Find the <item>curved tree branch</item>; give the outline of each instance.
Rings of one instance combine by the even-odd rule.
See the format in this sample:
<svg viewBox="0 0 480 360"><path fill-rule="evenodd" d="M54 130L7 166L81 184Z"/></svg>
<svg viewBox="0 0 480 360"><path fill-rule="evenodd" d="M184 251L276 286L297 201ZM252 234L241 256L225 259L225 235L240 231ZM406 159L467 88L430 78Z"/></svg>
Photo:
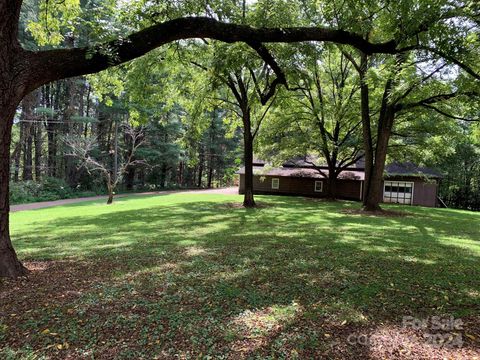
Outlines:
<svg viewBox="0 0 480 360"><path fill-rule="evenodd" d="M378 53L397 53L395 40L383 43L372 43L366 40L360 35L346 31L319 27L269 28L256 28L249 26L221 22L212 18L200 17L184 17L164 22L135 33L121 40L116 40L94 47L63 49L33 52L25 51L25 60L31 68L29 91L45 83L64 78L94 73L139 57L160 46L177 40L197 38L210 38L229 43L238 42L255 42L259 43L276 42L324 41L352 45L367 54Z"/></svg>

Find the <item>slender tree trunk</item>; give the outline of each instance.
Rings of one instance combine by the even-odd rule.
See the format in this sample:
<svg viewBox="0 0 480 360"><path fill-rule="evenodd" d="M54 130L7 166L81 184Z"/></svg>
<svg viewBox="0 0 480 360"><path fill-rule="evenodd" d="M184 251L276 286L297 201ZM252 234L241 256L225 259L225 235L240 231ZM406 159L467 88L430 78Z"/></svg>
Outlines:
<svg viewBox="0 0 480 360"><path fill-rule="evenodd" d="M125 177L125 181L126 189L129 190L133 190L135 177L135 167L133 166L129 166L126 172Z"/></svg>
<svg viewBox="0 0 480 360"><path fill-rule="evenodd" d="M75 130L75 125L71 123L72 117L75 113L76 109L76 104L78 104L78 90L77 82L81 79L77 78L70 78L65 81L65 94L66 96L64 106L63 117L64 121L63 128L63 135L65 136L74 132ZM64 178L70 186L74 186L77 181L77 177L78 173L72 157L68 157L62 156L64 163L63 171L65 175ZM73 46L73 39L69 38L67 42L70 47ZM63 141L62 143L62 149L64 146Z"/></svg>
<svg viewBox="0 0 480 360"><path fill-rule="evenodd" d="M200 149L199 163L198 174L197 187L200 188L202 187L203 173L205 158L204 151L204 147L205 146L201 145L199 151Z"/></svg>
<svg viewBox="0 0 480 360"><path fill-rule="evenodd" d="M25 138L23 156L24 154L23 161L23 167L22 178L24 181L29 180L33 180L33 153L33 139L30 131L29 132ZM26 124L28 125L29 130L31 130L32 126L31 122L30 124Z"/></svg>
<svg viewBox="0 0 480 360"><path fill-rule="evenodd" d="M20 122L19 125L19 139L14 155L14 181L17 182L19 181L20 167L21 154L23 146L23 138L25 123Z"/></svg>
<svg viewBox="0 0 480 360"><path fill-rule="evenodd" d="M179 164L179 166L177 176L177 183L181 186L185 185L184 184L184 164L182 160Z"/></svg>
<svg viewBox="0 0 480 360"><path fill-rule="evenodd" d="M251 133L251 129L250 112L248 108L243 111L244 133L244 150L245 172L245 188L243 206L247 208L252 208L256 206L254 198L253 179L253 136Z"/></svg>
<svg viewBox="0 0 480 360"><path fill-rule="evenodd" d="M207 181L207 188L211 188L212 187L213 169L213 161L212 156L209 163L209 167Z"/></svg>
<svg viewBox="0 0 480 360"><path fill-rule="evenodd" d="M215 124L216 114L216 110L214 110L213 112L212 110L212 115L209 132L209 145L208 150L209 148L208 163L207 185L207 189L212 187L212 182L214 167L214 155L215 149L214 144L216 136L216 128Z"/></svg>
<svg viewBox="0 0 480 360"><path fill-rule="evenodd" d="M56 134L55 124L53 123L54 119L47 119L47 136L48 146L47 169L48 176L55 177L56 173L56 139L55 132Z"/></svg>
<svg viewBox="0 0 480 360"><path fill-rule="evenodd" d="M113 195L113 190L109 188L109 194L107 202L107 205L109 205L113 203L114 193Z"/></svg>
<svg viewBox="0 0 480 360"><path fill-rule="evenodd" d="M39 99L37 91L34 91L23 98L22 103L22 120L24 121L23 132L23 165L22 180L33 180L33 133L35 125L32 121L35 121L34 112L35 107L38 105L38 101Z"/></svg>
<svg viewBox="0 0 480 360"><path fill-rule="evenodd" d="M109 205L113 203L114 193L114 186L112 183L111 175L109 174L107 177L107 182L108 196L107 205Z"/></svg>
<svg viewBox="0 0 480 360"><path fill-rule="evenodd" d="M42 167L41 163L42 159L42 124L39 122L35 124L34 144L35 152L35 179L37 182L41 180L42 172Z"/></svg>
<svg viewBox="0 0 480 360"><path fill-rule="evenodd" d="M162 164L160 176L160 186L163 190L166 186L167 172L168 171L167 166L167 165L164 161Z"/></svg>

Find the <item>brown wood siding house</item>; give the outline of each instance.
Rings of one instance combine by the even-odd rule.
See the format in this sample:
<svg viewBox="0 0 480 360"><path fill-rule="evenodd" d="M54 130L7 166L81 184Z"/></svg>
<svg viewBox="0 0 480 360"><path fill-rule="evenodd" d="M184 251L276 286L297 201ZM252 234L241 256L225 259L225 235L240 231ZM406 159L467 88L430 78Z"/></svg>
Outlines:
<svg viewBox="0 0 480 360"><path fill-rule="evenodd" d="M437 207L437 197L439 174L429 169L416 167L412 164L403 164L395 163L386 167L386 173L382 188L382 195L384 202L433 207ZM328 182L318 171L310 166L294 167L290 165L277 168L268 167L264 162L256 161L254 165L254 194L295 195L313 197L326 197ZM352 167L341 172L338 179L336 192L338 198L342 199L362 201L364 174L364 168ZM239 193L244 194L244 168L237 171L240 176L239 187Z"/></svg>

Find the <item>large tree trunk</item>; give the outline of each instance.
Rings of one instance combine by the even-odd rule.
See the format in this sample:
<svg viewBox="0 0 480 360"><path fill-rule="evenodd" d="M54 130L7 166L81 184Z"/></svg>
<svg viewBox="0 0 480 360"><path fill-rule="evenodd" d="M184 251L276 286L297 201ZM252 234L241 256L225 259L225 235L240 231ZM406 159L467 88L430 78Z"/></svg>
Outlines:
<svg viewBox="0 0 480 360"><path fill-rule="evenodd" d="M382 185L388 147L388 143L390 138L395 115L393 108L389 105L386 105L385 112L380 117L378 128L377 143L375 151L375 161L373 171L372 171L369 183L370 191L367 198L364 201L364 210L369 211L376 211L381 210L379 203L382 201L382 194L383 192Z"/></svg>
<svg viewBox="0 0 480 360"><path fill-rule="evenodd" d="M0 277L16 277L25 275L27 271L19 261L11 242L9 230L9 178L10 156L11 128L13 123L13 119L18 102L11 98L2 91L4 83L0 83Z"/></svg>
<svg viewBox="0 0 480 360"><path fill-rule="evenodd" d="M11 242L9 228L9 180L11 132L16 109L22 98L27 92L28 77L27 70L28 64L22 63L23 53L17 41L19 14L22 2L18 0L0 1L0 277L18 277L26 274L27 270L19 261Z"/></svg>
<svg viewBox="0 0 480 360"><path fill-rule="evenodd" d="M243 112L244 132L244 145L245 179L245 188L243 206L247 208L252 208L256 205L254 200L253 181L253 137L251 133L250 111L248 109Z"/></svg>
<svg viewBox="0 0 480 360"><path fill-rule="evenodd" d="M326 195L327 199L331 200L335 200L336 199L337 191L336 192L337 184L337 176L336 169L329 166L329 170L327 182L327 191Z"/></svg>
<svg viewBox="0 0 480 360"><path fill-rule="evenodd" d="M359 75L360 75L361 108L362 130L364 149L365 171L365 176L363 188L363 206L365 210L379 210L379 204L374 205L375 200L371 196L371 180L374 167L374 152L371 133L371 125L369 99L369 89L366 77L366 75L368 68L368 56L362 53Z"/></svg>

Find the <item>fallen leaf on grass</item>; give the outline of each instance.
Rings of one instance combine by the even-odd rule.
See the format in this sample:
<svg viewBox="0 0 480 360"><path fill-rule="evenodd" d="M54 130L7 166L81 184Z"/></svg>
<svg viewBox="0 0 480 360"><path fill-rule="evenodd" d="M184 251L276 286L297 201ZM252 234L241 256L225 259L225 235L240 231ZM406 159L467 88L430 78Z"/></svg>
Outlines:
<svg viewBox="0 0 480 360"><path fill-rule="evenodd" d="M473 335L466 333L465 332L465 336L474 341L476 340L476 337Z"/></svg>

